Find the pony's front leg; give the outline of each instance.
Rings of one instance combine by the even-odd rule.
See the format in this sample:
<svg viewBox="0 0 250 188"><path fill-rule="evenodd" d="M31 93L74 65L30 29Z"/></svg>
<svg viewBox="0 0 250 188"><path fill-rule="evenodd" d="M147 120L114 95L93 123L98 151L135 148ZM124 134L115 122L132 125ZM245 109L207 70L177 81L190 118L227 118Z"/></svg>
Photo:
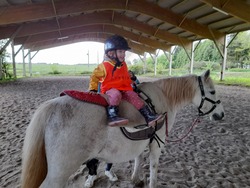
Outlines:
<svg viewBox="0 0 250 188"><path fill-rule="evenodd" d="M133 184L138 185L140 182L141 184L140 176L139 178L141 171L141 161L142 155L139 155L139 156L135 158L134 165L134 169L131 179L133 183Z"/></svg>
<svg viewBox="0 0 250 188"><path fill-rule="evenodd" d="M161 147L159 147L156 141L153 141L153 143L151 143L149 149L150 147L150 156L149 154L150 160L150 181L149 188L153 188L157 187L157 177L158 167L159 159L161 152Z"/></svg>

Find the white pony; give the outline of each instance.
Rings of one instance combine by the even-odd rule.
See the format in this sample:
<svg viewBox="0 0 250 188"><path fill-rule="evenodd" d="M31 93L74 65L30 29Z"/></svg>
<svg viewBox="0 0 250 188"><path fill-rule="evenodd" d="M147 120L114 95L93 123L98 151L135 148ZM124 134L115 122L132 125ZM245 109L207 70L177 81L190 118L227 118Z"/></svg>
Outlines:
<svg viewBox="0 0 250 188"><path fill-rule="evenodd" d="M148 145L150 149L150 180L149 187L153 188L157 186L157 173L159 157L161 153L161 147L165 144L160 142L154 141L150 143L150 139L142 140L131 140L124 136L120 127L108 127L105 107L90 103L81 102L66 95L48 101L41 105L35 113L27 129L24 142L23 153L21 183L22 188L33 188L37 187L46 188L61 188L65 186L70 175L76 171L80 165L90 159L95 158L108 162L119 163L135 159L135 165L131 180L135 183L139 182L139 173L140 155ZM220 101L216 99L215 90L214 86L210 77L210 71L208 70L200 76L192 75L162 79L152 82L140 84L140 89L146 93L151 98L156 110L158 114L167 112L167 124L169 132L174 124L175 117L178 110L188 104L192 103L198 107L200 115L209 114L212 120L221 120L224 116L224 111ZM129 119L131 124L143 124L145 120L133 106L124 101L120 106L120 115ZM164 141L166 137L165 132L167 126L163 126L155 133L159 138ZM126 129L132 133L139 130L130 127Z"/></svg>

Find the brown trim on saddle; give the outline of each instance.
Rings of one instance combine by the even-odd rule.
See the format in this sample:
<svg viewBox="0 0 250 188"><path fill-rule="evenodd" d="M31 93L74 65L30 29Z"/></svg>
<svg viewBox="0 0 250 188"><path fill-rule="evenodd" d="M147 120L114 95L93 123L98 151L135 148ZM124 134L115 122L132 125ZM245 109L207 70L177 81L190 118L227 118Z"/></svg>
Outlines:
<svg viewBox="0 0 250 188"><path fill-rule="evenodd" d="M142 140L153 139L156 134L155 135L156 131L157 131L161 129L165 121L165 119L159 123L154 127L149 127L145 129L134 132L130 132L125 128L127 127L120 127L121 130L125 137L126 137L131 140Z"/></svg>

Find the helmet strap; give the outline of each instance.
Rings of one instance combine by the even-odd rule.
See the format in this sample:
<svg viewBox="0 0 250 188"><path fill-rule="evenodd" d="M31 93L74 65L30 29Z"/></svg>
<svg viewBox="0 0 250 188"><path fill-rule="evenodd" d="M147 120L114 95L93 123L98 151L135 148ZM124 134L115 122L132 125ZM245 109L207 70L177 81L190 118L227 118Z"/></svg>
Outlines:
<svg viewBox="0 0 250 188"><path fill-rule="evenodd" d="M112 77L114 73L117 68L117 67L121 66L122 63L117 56L117 53L115 49L115 51L116 57L113 57L107 54L106 55L111 59L115 61L115 65L112 71Z"/></svg>

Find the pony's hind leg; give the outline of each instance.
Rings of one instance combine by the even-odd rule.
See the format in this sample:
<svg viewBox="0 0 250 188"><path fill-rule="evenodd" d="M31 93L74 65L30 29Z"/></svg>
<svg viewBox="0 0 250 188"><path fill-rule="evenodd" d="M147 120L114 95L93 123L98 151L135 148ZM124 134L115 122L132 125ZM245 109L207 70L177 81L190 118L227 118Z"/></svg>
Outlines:
<svg viewBox="0 0 250 188"><path fill-rule="evenodd" d="M56 163L48 168L48 173L40 188L47 188L51 187L56 188L64 188L66 185L69 178L69 177L81 166L74 163L67 165L72 162L70 161L63 161L68 164L64 165L63 163ZM72 160L74 160L73 157Z"/></svg>
<svg viewBox="0 0 250 188"><path fill-rule="evenodd" d="M45 141L46 145L46 152L47 158L48 172L46 177L41 187L44 188L64 188L69 178L80 166L83 162L87 161L89 154L85 152L84 151L81 144L75 144L77 143L81 143L80 139L75 139L77 140L72 139L70 140L62 136L58 136L53 138L54 139L48 137L47 135L47 140ZM76 135L76 133L72 133L72 135ZM63 130L60 131L63 132Z"/></svg>
<svg viewBox="0 0 250 188"><path fill-rule="evenodd" d="M46 188L50 187L57 188L61 188L65 187L70 176L80 167L81 163L82 162L77 158L72 157L70 160L65 158L63 158L67 160L58 159L57 162L53 162L53 164L48 164L48 172L46 177L41 186L41 188ZM80 161L79 163L74 162L76 161Z"/></svg>

